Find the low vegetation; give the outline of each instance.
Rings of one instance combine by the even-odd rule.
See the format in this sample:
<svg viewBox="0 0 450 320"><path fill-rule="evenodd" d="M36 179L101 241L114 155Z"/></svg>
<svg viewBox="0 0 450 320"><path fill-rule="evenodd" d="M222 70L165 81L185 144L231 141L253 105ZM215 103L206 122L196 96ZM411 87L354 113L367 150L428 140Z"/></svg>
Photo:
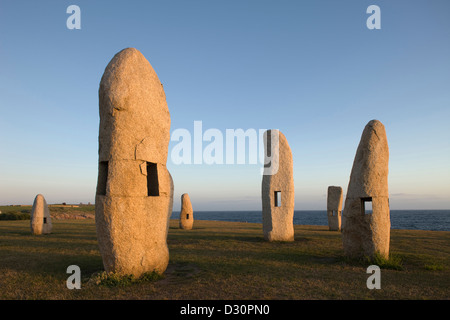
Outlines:
<svg viewBox="0 0 450 320"><path fill-rule="evenodd" d="M164 276L156 272L150 272L144 273L141 277L137 278L131 274L127 275L123 275L115 273L110 272L110 273L103 271L98 274L91 277L91 281L93 281L96 285L100 285L110 287L126 286L141 283L156 281L164 278Z"/></svg>
<svg viewBox="0 0 450 320"><path fill-rule="evenodd" d="M78 220L54 220L52 234L37 236L31 235L28 221L0 221L0 299L216 299L427 299L450 299L450 246L450 232L407 230L391 230L391 256L388 260L377 257L371 260L348 260L343 255L341 236L340 232L330 232L326 226L295 226L295 241L287 243L280 242L270 243L263 240L261 225L256 223L221 222L215 221L195 221L194 230L181 230L177 221L171 219L168 238L170 261L168 268L162 276L151 272L138 279L128 276L122 277L104 272L96 237L95 223L93 219ZM72 264L81 268L82 290L70 290L66 288L67 268ZM375 263L381 267L381 289L369 290L366 285L367 267Z"/></svg>
<svg viewBox="0 0 450 320"><path fill-rule="evenodd" d="M378 253L376 253L374 257L368 258L368 256L365 260L365 264L376 265L380 267L382 269L403 270L403 266L402 264L403 262L401 256L400 256L396 254L390 254L388 259L387 259Z"/></svg>
<svg viewBox="0 0 450 320"><path fill-rule="evenodd" d="M30 213L26 212L22 212L12 211L14 212L2 213L0 215L0 220L30 220Z"/></svg>
<svg viewBox="0 0 450 320"><path fill-rule="evenodd" d="M95 208L94 205L84 205L86 204L72 205L54 204L49 206L49 211L52 219L94 219L94 212ZM32 205L26 205L22 206L18 205L12 205L8 206L0 206L0 220L30 220L30 216Z"/></svg>

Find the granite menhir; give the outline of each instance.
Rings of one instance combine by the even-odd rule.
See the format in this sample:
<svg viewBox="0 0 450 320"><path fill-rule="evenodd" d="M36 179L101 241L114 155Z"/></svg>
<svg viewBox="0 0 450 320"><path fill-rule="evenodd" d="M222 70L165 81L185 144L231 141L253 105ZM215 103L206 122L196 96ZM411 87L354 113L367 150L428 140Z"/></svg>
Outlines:
<svg viewBox="0 0 450 320"><path fill-rule="evenodd" d="M366 126L361 137L354 161L349 183L344 207L342 232L344 253L348 256L355 257L372 257L377 253L386 258L389 256L390 232L390 215L388 185L388 172L389 152L386 134L384 125L379 120L372 120Z"/></svg>
<svg viewBox="0 0 450 320"><path fill-rule="evenodd" d="M293 166L293 160L292 153L286 138L279 130L267 130L264 134L265 158L265 167L262 180L262 218L264 239L270 241L294 241L294 230L293 223L295 194L294 193Z"/></svg>
<svg viewBox="0 0 450 320"><path fill-rule="evenodd" d="M52 229L52 224L48 206L43 194L39 194L35 197L31 211L30 220L31 233L35 235L47 234L51 233Z"/></svg>
<svg viewBox="0 0 450 320"><path fill-rule="evenodd" d="M342 204L343 202L343 192L341 186L329 186L327 194L327 213L329 229L331 231L340 231L341 229Z"/></svg>
<svg viewBox="0 0 450 320"><path fill-rule="evenodd" d="M116 54L106 67L100 83L99 92L99 111L100 115L99 136L99 163L95 210L96 227L99 246L105 270L109 272L139 276L146 272L154 272L162 273L166 270L169 259L169 252L167 244L168 227L173 204L173 180L166 166L170 136L170 116L162 84L152 66L140 52L133 48L127 48Z"/></svg>
<svg viewBox="0 0 450 320"><path fill-rule="evenodd" d="M194 220L193 210L189 195L187 193L183 193L181 197L181 207L179 224L181 229L190 230L193 228L193 224Z"/></svg>

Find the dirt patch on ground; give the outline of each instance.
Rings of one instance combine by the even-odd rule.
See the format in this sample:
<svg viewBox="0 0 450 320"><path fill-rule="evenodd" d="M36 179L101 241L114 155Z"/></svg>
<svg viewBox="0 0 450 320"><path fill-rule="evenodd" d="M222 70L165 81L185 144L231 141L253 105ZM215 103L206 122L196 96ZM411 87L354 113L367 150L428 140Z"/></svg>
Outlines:
<svg viewBox="0 0 450 320"><path fill-rule="evenodd" d="M60 214L56 214L52 215L51 213L51 218L55 220L62 220L73 219L77 220L90 219L94 219L95 217L95 215L86 213L87 214L76 214L62 213L58 213Z"/></svg>
<svg viewBox="0 0 450 320"><path fill-rule="evenodd" d="M161 280L157 283L178 283L183 279L187 279L193 277L201 272L200 268L194 264L175 263L177 264L169 264L164 274L165 278Z"/></svg>

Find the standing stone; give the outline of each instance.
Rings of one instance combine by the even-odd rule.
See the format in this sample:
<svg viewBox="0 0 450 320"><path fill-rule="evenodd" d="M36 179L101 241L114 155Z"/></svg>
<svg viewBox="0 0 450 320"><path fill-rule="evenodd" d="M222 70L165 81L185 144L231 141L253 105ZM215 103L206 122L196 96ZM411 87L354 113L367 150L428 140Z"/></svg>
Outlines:
<svg viewBox="0 0 450 320"><path fill-rule="evenodd" d="M329 230L332 231L341 231L341 217L342 213L343 193L342 188L338 186L328 186L327 203L327 211Z"/></svg>
<svg viewBox="0 0 450 320"><path fill-rule="evenodd" d="M194 220L192 205L190 199L189 195L185 192L181 197L181 205L180 220L179 224L181 229L190 230L192 229Z"/></svg>
<svg viewBox="0 0 450 320"><path fill-rule="evenodd" d="M264 133L265 159L265 166L262 181L262 216L264 239L270 241L294 241L294 229L293 225L294 207L294 195L293 164L292 153L286 138L279 130L269 130Z"/></svg>
<svg viewBox="0 0 450 320"><path fill-rule="evenodd" d="M138 277L143 273L155 271L162 274L167 268L169 257L167 238L169 223L173 202L173 180L166 166L170 133L170 116L163 87L151 65L139 51L133 48L127 48L116 54L107 66L101 79L99 91L99 111L100 115L99 136L99 165L95 207L95 215L97 235L105 271L121 274L132 274Z"/></svg>
<svg viewBox="0 0 450 320"><path fill-rule="evenodd" d="M31 229L32 234L36 235L47 234L51 233L52 229L52 224L48 206L43 194L39 194L35 197L31 211L30 223Z"/></svg>
<svg viewBox="0 0 450 320"><path fill-rule="evenodd" d="M343 244L345 255L352 257L360 257L364 256L371 257L377 252L387 259L389 255L390 231L390 216L388 186L388 170L389 152L386 134L384 126L380 121L372 120L366 126L362 134L361 140L356 153L350 178L343 215Z"/></svg>

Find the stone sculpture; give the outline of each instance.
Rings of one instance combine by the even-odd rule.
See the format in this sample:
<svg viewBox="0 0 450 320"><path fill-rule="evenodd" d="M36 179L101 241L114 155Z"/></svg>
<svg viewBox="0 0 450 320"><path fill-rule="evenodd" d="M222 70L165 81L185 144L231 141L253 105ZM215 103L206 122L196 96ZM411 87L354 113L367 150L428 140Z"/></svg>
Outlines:
<svg viewBox="0 0 450 320"><path fill-rule="evenodd" d="M388 172L389 150L384 126L379 120L372 120L365 126L355 157L348 187L343 216L343 244L345 255L352 257L373 257L376 252L387 259L389 255L390 231L390 216L388 186Z"/></svg>
<svg viewBox="0 0 450 320"><path fill-rule="evenodd" d="M341 231L341 221L342 211L343 195L342 188L338 186L328 186L327 203L327 211L329 230L332 231Z"/></svg>
<svg viewBox="0 0 450 320"><path fill-rule="evenodd" d="M173 180L166 166L170 133L170 116L162 84L149 62L139 51L133 48L127 48L116 54L106 67L100 83L99 92L99 111L100 115L99 136L99 164L95 208L96 227L99 246L105 270L121 274L131 274L138 277L144 273L154 271L162 274L167 267L169 259L167 240L169 221L172 212L173 198Z"/></svg>
<svg viewBox="0 0 450 320"><path fill-rule="evenodd" d="M270 241L294 241L294 229L293 225L294 207L294 195L293 164L292 153L286 138L279 130L267 130L264 134L265 160L265 167L262 180L262 218L264 239Z"/></svg>
<svg viewBox="0 0 450 320"><path fill-rule="evenodd" d="M179 224L181 229L190 230L192 229L194 220L192 205L190 199L189 195L185 192L181 197L181 206L180 219Z"/></svg>
<svg viewBox="0 0 450 320"><path fill-rule="evenodd" d="M51 233L52 229L52 224L48 206L43 194L39 194L35 197L31 211L30 222L31 230L32 234L36 235L47 234Z"/></svg>

